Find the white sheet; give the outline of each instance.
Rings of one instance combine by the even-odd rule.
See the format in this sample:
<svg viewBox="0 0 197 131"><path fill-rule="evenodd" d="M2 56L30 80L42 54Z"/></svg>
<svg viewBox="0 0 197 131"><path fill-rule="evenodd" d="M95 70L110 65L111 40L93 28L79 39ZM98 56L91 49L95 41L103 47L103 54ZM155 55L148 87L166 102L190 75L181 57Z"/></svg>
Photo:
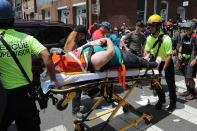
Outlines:
<svg viewBox="0 0 197 131"><path fill-rule="evenodd" d="M79 82L92 80L96 80L106 78L107 73L105 72L96 72L94 73L89 73L73 75L66 75L62 73L57 73L56 75L57 81L59 86L65 86L65 85ZM50 84L49 78L46 74L46 72L41 74L41 84L42 88L44 88L48 87L49 82ZM137 69L135 70L127 70L126 72L126 76L138 76L139 70ZM118 77L118 71L109 71L108 74L108 78L114 78ZM145 74L146 70L140 70L140 74L141 76ZM154 69L154 74L159 74L159 73L158 69ZM151 75L153 74L152 70L148 70L147 74Z"/></svg>

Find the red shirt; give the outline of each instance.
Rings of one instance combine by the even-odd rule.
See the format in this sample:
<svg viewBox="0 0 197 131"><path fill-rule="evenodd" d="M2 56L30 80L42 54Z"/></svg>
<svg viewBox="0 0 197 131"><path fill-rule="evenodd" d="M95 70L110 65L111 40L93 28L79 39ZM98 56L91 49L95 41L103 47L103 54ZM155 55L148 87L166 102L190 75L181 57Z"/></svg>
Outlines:
<svg viewBox="0 0 197 131"><path fill-rule="evenodd" d="M99 39L104 38L104 34L103 34L101 29L96 30L93 34L93 40L95 40Z"/></svg>
<svg viewBox="0 0 197 131"><path fill-rule="evenodd" d="M95 26L92 25L88 27L90 28L87 30L89 30L91 35L92 35L94 31L93 27Z"/></svg>

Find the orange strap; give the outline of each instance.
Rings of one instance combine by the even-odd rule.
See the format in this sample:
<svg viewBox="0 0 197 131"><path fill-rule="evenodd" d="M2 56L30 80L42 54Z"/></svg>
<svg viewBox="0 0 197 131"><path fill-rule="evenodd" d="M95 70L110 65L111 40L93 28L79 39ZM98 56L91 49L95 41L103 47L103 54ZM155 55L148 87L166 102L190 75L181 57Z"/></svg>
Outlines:
<svg viewBox="0 0 197 131"><path fill-rule="evenodd" d="M123 82L122 86L122 90L125 90L125 86L126 76L126 68L124 64L121 64L121 65L123 72L123 79L122 84Z"/></svg>
<svg viewBox="0 0 197 131"><path fill-rule="evenodd" d="M66 72L66 67L67 65L66 66L64 62L66 58L64 55L62 55L60 56L60 64L62 65L60 67L63 72ZM67 63L66 64L67 64Z"/></svg>
<svg viewBox="0 0 197 131"><path fill-rule="evenodd" d="M119 83L123 82L122 81L121 76L121 67L119 67L118 78L119 76Z"/></svg>

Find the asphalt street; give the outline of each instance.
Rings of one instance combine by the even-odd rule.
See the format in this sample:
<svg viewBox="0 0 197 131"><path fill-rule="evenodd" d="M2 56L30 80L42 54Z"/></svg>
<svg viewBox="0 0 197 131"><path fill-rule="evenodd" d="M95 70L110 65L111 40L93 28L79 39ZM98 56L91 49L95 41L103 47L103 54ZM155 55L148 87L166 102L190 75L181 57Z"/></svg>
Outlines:
<svg viewBox="0 0 197 131"><path fill-rule="evenodd" d="M166 83L163 79L161 83L166 91L166 97L167 103L163 106L163 110L154 110L154 106L158 99L157 96L153 96L153 92L150 88L150 84L145 83L141 83L142 88L137 87L129 97L127 100L130 104L138 110L152 115L153 116L152 123L147 125L143 119L137 126L135 126L126 130L131 131L196 131L197 125L197 101L196 99L188 101L178 95L179 93L185 91L186 89L184 82L184 78L182 76L176 75L177 96L178 96L177 109L171 114L166 111L166 108L169 103L169 98ZM50 101L47 109L40 111L41 123L41 131L74 131L73 125L73 121L77 118L72 115L71 104L69 102L68 108L63 111L57 110L55 106L53 106L51 101ZM117 116L113 120L109 122L105 129L107 131L116 131L122 128L130 123L139 117L131 112L125 113L121 109L117 112ZM91 128L88 130L95 130L93 131L99 130L107 119L109 115L104 117L101 117L93 121L89 121L85 123ZM97 115L102 112L112 108L116 106L116 103L112 104L108 103L104 101L90 116ZM82 104L86 106L89 109L95 102L99 98L92 99L86 96L82 96ZM114 91L123 97L127 92L129 90L122 91L120 86L116 85L114 88ZM9 130L10 131L16 131L14 123L13 123Z"/></svg>

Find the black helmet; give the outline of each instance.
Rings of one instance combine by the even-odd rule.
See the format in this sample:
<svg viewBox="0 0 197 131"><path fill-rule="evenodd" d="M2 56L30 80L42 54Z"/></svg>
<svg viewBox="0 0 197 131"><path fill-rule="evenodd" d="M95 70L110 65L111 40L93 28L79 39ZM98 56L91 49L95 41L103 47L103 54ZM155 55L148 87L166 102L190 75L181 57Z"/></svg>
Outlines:
<svg viewBox="0 0 197 131"><path fill-rule="evenodd" d="M81 25L77 25L75 29L76 32L81 33L87 34L87 30L86 30L85 26Z"/></svg>

